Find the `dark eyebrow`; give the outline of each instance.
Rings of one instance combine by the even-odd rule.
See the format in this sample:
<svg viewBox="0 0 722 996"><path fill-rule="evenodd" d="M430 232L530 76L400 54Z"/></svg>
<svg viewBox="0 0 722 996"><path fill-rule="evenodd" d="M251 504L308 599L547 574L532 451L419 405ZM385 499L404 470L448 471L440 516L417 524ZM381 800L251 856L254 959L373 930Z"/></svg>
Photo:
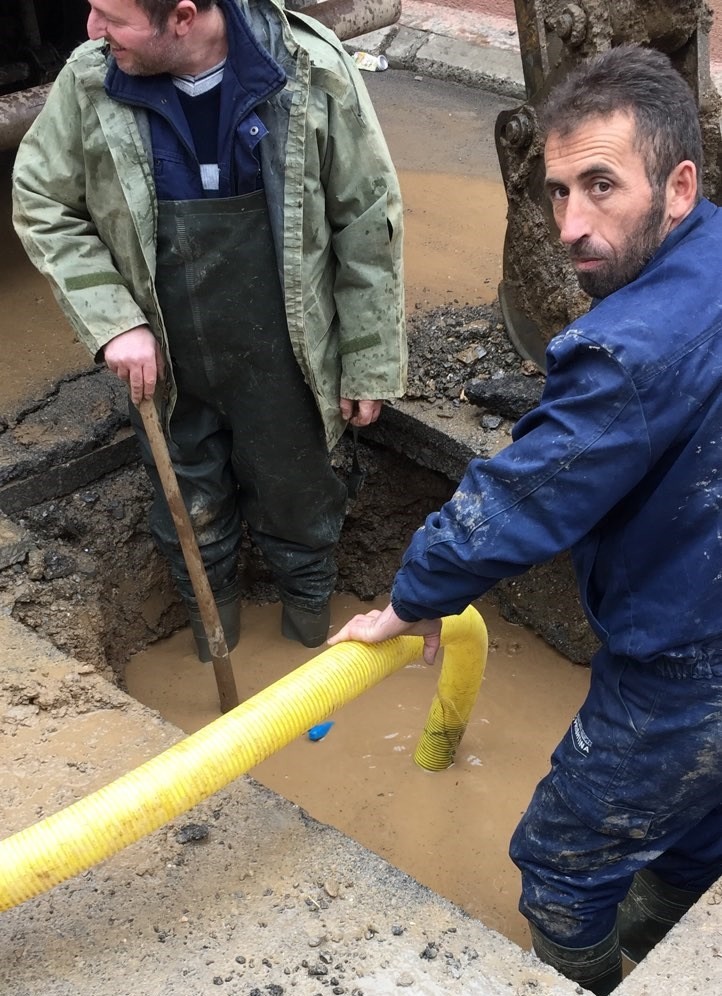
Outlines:
<svg viewBox="0 0 722 996"><path fill-rule="evenodd" d="M577 179L588 180L594 177L607 176L612 178L617 177L614 169L607 164L593 164L580 173ZM556 187L563 187L567 185L551 176L546 178L544 186L546 190Z"/></svg>

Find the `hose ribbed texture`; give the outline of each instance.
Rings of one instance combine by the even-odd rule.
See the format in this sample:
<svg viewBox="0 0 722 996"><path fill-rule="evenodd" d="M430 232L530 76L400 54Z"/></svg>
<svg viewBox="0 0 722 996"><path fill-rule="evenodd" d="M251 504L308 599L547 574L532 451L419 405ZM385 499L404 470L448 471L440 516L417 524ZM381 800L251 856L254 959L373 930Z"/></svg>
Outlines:
<svg viewBox="0 0 722 996"><path fill-rule="evenodd" d="M488 653L488 637L485 624L479 613L468 608L462 615L445 619L442 634L442 641L445 647L445 656L435 696L430 709L425 726L414 755L414 761L423 768L433 771L445 770L453 763L456 751L465 732L483 677Z"/></svg>
<svg viewBox="0 0 722 996"><path fill-rule="evenodd" d="M399 637L376 646L347 642L327 650L239 706L141 766L67 808L0 842L0 911L8 909L97 864L192 808L243 774L393 672L421 656L421 637ZM480 615L470 607L462 615L443 620L442 644L447 647L440 677L438 698L446 703L457 692L464 700L442 710L442 720L448 715L453 725L447 739L456 747L463 731L456 714L468 716L474 701L467 701L471 688L478 689L486 657L486 631ZM439 737L425 731L416 754L436 754L422 745ZM460 668L474 668L475 678L449 675Z"/></svg>

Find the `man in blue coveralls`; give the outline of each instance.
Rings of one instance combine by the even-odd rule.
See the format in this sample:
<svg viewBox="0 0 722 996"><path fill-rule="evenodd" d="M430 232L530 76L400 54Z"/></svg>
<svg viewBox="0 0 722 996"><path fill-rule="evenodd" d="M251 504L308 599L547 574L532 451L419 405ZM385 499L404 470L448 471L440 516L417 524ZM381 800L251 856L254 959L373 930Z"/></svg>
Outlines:
<svg viewBox="0 0 722 996"><path fill-rule="evenodd" d="M459 612L503 577L514 576L570 547L586 613L603 646L592 662L589 695L552 757L551 770L540 782L511 842L511 857L522 872L521 912L529 919L534 948L540 958L596 994L609 994L621 980L621 950L638 961L722 873L722 294L722 211L699 195L702 146L694 95L663 54L623 45L582 65L553 91L544 109L546 186L559 232L583 289L595 299L593 308L551 341L547 353L548 375L541 403L515 426L512 444L491 460L473 459L453 498L417 531L403 559L387 610L355 617L331 642L348 639L374 642L407 632L425 635L425 659L431 664L439 645L440 617Z"/></svg>

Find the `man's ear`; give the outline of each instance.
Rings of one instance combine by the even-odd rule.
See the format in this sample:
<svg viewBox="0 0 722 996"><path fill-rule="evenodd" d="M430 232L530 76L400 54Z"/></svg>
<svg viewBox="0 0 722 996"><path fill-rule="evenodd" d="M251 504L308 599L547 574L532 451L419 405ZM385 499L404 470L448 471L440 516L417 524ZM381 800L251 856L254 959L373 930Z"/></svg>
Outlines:
<svg viewBox="0 0 722 996"><path fill-rule="evenodd" d="M696 204L698 188L697 171L695 164L688 160L681 162L673 169L668 178L666 186L667 206L667 213L674 226L682 221L692 210Z"/></svg>
<svg viewBox="0 0 722 996"><path fill-rule="evenodd" d="M197 9L193 0L180 0L169 16L169 25L178 38L187 35L197 15Z"/></svg>

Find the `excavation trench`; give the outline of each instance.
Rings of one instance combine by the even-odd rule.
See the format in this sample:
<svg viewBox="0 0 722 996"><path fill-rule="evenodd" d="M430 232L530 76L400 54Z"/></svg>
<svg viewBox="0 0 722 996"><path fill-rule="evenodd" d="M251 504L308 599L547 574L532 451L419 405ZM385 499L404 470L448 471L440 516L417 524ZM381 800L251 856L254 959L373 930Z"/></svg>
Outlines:
<svg viewBox="0 0 722 996"><path fill-rule="evenodd" d="M415 767L411 757L435 688L437 669L414 663L341 710L325 739L315 743L304 736L255 768L252 777L305 809L311 816L340 830L520 944L526 932L516 909L517 875L506 854L508 840L553 747L583 697L588 674L523 626L512 624L498 613L527 621L577 659L583 658L586 635L581 620L575 621L565 563L560 563L480 604L492 637L487 676L455 765L436 776ZM99 372L63 382L51 397L4 434L5 445L33 442L34 472L27 481L4 485L0 499L18 506L24 493L33 494L33 504L13 508L5 526L16 534L4 544L17 558L0 572L0 590L13 615L189 734L220 715L212 669L197 662L179 598L147 530L150 489L126 435L122 398L111 379ZM356 612L384 604L399 559L414 529L454 491L453 472L436 472L384 444L382 431L361 443L361 460L368 474L359 498L350 506L339 552L339 589L332 605L334 627ZM425 396L388 410L381 425L426 462L462 460L469 431L482 432L491 449L508 424L485 409L455 404L459 363L450 352L470 325L475 337L494 311L442 308L419 319L419 354L424 335L438 343L439 322L445 323L448 360L437 355L412 370L412 381ZM232 657L240 695L248 698L314 655L279 636L279 606L265 566L247 541L240 558L246 593L241 640ZM129 461L65 494L34 503L38 493L55 482L59 463L69 477L109 456ZM68 440L68 418L81 407L96 415L85 440ZM15 705L30 722L38 700L31 684L16 691ZM428 363L450 377L445 388L429 387ZM340 476L348 474L350 449L343 444L334 457ZM71 691L69 709L89 709L82 686ZM553 622L566 616L565 637ZM92 443L87 453L73 457L74 449Z"/></svg>

